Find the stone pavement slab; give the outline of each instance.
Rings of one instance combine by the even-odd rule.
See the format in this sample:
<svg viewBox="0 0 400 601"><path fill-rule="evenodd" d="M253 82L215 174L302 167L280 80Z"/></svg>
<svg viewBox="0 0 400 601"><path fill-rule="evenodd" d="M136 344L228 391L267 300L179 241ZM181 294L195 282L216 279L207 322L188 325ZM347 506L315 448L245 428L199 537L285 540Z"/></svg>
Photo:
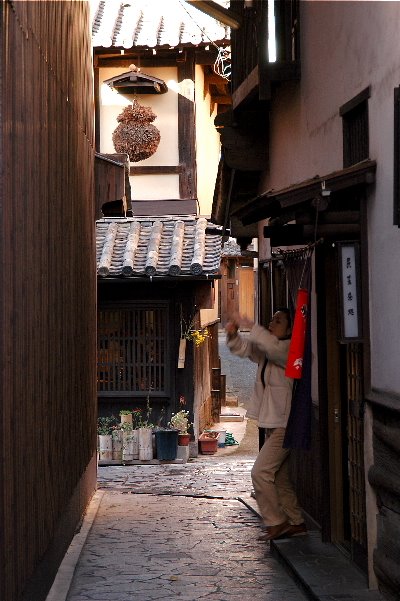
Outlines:
<svg viewBox="0 0 400 601"><path fill-rule="evenodd" d="M97 515L82 551L66 601L142 601L178 599L188 601L206 600L211 601L265 601L304 601L305 597L277 560L270 553L269 546L258 542L259 519L234 498L203 498L178 495L134 494L127 490L108 490L104 492Z"/></svg>
<svg viewBox="0 0 400 601"><path fill-rule="evenodd" d="M101 467L98 471L98 484L100 489L127 489L137 494L169 494L218 497L223 498L233 498L250 493L252 486L250 474L254 459L245 459L226 457L220 459L216 456L206 456L194 459L183 465L167 464L161 466L151 465Z"/></svg>

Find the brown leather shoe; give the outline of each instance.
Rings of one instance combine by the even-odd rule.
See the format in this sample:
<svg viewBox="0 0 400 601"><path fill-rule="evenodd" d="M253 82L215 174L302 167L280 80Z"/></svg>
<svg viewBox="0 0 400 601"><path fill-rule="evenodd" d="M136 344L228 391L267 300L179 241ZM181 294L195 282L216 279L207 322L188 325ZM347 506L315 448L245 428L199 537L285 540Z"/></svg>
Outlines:
<svg viewBox="0 0 400 601"><path fill-rule="evenodd" d="M282 523L274 526L267 527L266 533L257 538L262 541L268 541L276 539L282 536L289 530L291 526L288 521Z"/></svg>
<svg viewBox="0 0 400 601"><path fill-rule="evenodd" d="M282 535L282 539L284 537L290 537L303 536L308 534L307 528L305 523L298 524L298 525L292 524L289 525L289 529Z"/></svg>

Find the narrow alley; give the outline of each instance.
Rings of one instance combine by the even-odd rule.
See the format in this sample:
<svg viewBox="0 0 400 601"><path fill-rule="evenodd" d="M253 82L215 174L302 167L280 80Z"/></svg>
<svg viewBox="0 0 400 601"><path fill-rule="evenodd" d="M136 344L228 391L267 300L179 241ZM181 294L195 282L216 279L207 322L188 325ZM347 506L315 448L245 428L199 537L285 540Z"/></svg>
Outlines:
<svg viewBox="0 0 400 601"><path fill-rule="evenodd" d="M47 601L140 601L180 599L190 601L205 599L212 601L244 600L301 601L305 597L286 570L271 553L270 545L256 540L260 533L260 519L244 502L250 502L251 482L250 473L258 445L256 429L243 423L232 423L235 437L241 441L240 445L220 449L215 456L200 456L184 464L100 467L98 473L98 489L82 529L81 538L72 545ZM220 342L222 370L227 375L227 390L230 395L238 395L239 404L244 396L250 394L254 376L251 365L227 353L222 332Z"/></svg>
<svg viewBox="0 0 400 601"><path fill-rule="evenodd" d="M187 601L251 601L304 601L309 598L321 601L382 601L378 591L368 590L365 578L333 545L321 542L320 533L310 524L309 536L276 541L272 544L258 541L261 525L257 506L251 495L252 488L250 472L258 449L258 431L254 422L245 420L224 423L239 444L217 449L217 454L209 456L200 455L185 464L170 463L153 465L102 466L98 468L98 489L88 509L86 516L67 553L46 601L168 601L176 598ZM238 400L238 407L225 407L225 412L245 414L243 403L252 390L255 366L232 355L226 350L224 333L219 333L219 344L222 372L226 374L227 398Z"/></svg>

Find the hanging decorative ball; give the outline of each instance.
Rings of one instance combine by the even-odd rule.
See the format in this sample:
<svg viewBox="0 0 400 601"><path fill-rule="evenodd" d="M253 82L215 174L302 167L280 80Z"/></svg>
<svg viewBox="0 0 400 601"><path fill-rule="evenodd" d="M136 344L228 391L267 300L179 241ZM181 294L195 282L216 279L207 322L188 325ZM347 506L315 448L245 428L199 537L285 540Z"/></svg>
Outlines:
<svg viewBox="0 0 400 601"><path fill-rule="evenodd" d="M119 124L114 131L112 135L115 150L119 153L124 153L128 154L131 162L137 162L150 157L156 152L160 141L160 133L156 126L151 123L157 117L150 107L142 106L135 98L131 105L127 106L117 118Z"/></svg>

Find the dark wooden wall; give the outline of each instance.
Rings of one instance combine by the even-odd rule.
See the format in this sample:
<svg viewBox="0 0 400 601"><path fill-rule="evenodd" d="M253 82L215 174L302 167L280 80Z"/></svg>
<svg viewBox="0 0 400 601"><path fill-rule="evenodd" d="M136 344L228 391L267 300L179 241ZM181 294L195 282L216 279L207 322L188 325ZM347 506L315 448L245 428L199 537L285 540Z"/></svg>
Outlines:
<svg viewBox="0 0 400 601"><path fill-rule="evenodd" d="M0 5L0 121L1 125L0 220L0 480L0 599L6 601L43 600L79 521L96 485L96 399L95 376L96 354L96 288L94 232L93 173L94 166L91 57L88 3L83 1L41 2L1 0Z"/></svg>
<svg viewBox="0 0 400 601"><path fill-rule="evenodd" d="M376 493L378 510L377 521L378 530L377 543L373 555L373 565L382 591L391 599L399 599L400 581L400 462L400 442L399 438L400 420L400 413L398 409L391 408L376 404L373 408L374 421L373 426L373 438L374 464L369 471L368 478ZM395 398L393 405L398 405L399 398Z"/></svg>

